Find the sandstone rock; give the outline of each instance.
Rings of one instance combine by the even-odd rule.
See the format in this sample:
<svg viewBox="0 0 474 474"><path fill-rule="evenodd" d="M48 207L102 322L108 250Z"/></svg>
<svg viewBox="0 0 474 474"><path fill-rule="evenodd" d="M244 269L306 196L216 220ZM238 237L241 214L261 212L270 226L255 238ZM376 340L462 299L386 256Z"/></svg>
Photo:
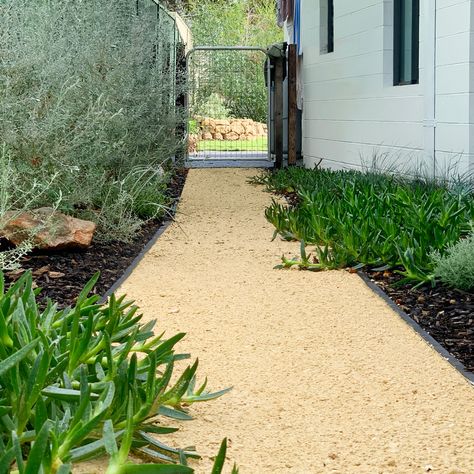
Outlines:
<svg viewBox="0 0 474 474"><path fill-rule="evenodd" d="M195 153L197 150L197 146L198 138L197 136L192 134L193 135L189 135L188 140L188 152L191 153Z"/></svg>
<svg viewBox="0 0 474 474"><path fill-rule="evenodd" d="M225 135L225 140L229 140L234 141L239 140L240 136L240 135L232 131Z"/></svg>
<svg viewBox="0 0 474 474"><path fill-rule="evenodd" d="M216 123L216 120L211 118L203 118L200 124L203 127L215 127Z"/></svg>
<svg viewBox="0 0 474 474"><path fill-rule="evenodd" d="M230 126L230 120L224 119L216 119L214 122L214 124L216 127L223 126Z"/></svg>
<svg viewBox="0 0 474 474"><path fill-rule="evenodd" d="M223 134L227 133L231 131L231 127L228 123L227 125L216 125L215 129L215 133L219 133Z"/></svg>
<svg viewBox="0 0 474 474"><path fill-rule="evenodd" d="M240 122L236 122L231 124L231 131L236 133L240 135L241 134L245 133L245 129L243 124Z"/></svg>
<svg viewBox="0 0 474 474"><path fill-rule="evenodd" d="M18 214L12 212L5 214L5 224L0 231L0 235L16 245L19 245L29 238L33 238L35 248L55 250L75 248L86 248L90 246L96 228L96 224L92 222L74 218L63 214L51 208L45 207L29 212Z"/></svg>
<svg viewBox="0 0 474 474"><path fill-rule="evenodd" d="M212 139L211 136L216 140L221 140L225 139L230 140L246 140L258 137L263 137L267 135L267 125L263 123L259 123L249 119L229 119L231 120L221 119L201 118L200 122L201 130L201 139L208 140Z"/></svg>

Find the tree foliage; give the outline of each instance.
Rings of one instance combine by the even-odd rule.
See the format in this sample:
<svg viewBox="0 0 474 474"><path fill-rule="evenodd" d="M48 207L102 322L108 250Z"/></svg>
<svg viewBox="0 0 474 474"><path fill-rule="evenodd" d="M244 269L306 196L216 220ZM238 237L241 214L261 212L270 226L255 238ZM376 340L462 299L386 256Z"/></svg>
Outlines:
<svg viewBox="0 0 474 474"><path fill-rule="evenodd" d="M281 32L276 23L274 0L233 0L229 1L219 0L214 1L208 0L201 1L189 0L186 5L188 22L192 26L194 45L219 46L255 46L265 48L272 44L281 40ZM216 93L220 96L225 107L230 110L230 115L239 118L248 118L265 123L267 112L267 96L264 81L264 55L259 54L234 53L214 53L200 60L198 75L200 79L197 98L204 105L212 94ZM208 75L203 81L204 74Z"/></svg>

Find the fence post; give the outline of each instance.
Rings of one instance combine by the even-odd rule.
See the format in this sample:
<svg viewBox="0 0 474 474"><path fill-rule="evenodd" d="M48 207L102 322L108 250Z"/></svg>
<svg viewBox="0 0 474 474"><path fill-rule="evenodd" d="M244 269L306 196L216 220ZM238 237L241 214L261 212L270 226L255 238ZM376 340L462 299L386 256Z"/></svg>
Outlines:
<svg viewBox="0 0 474 474"><path fill-rule="evenodd" d="M177 119L175 133L177 139L181 144L177 151L177 161L183 161L187 156L187 113L185 109L186 107L186 56L185 45L179 41L176 45L176 66L175 70L176 76L176 91L175 112Z"/></svg>
<svg viewBox="0 0 474 474"><path fill-rule="evenodd" d="M274 59L275 69L275 83L274 106L274 120L275 142L275 168L280 169L283 167L283 87L284 65L285 57L279 57Z"/></svg>
<svg viewBox="0 0 474 474"><path fill-rule="evenodd" d="M288 166L297 165L297 46L294 44L290 44L288 51Z"/></svg>

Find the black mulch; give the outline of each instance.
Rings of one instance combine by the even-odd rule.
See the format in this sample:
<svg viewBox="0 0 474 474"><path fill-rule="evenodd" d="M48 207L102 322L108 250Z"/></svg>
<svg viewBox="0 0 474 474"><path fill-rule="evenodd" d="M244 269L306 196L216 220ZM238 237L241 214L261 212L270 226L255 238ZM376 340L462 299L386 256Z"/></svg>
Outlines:
<svg viewBox="0 0 474 474"><path fill-rule="evenodd" d="M38 251L24 258L22 262L22 270L32 270L36 285L42 289L40 302L50 298L61 307L72 305L83 287L97 270L101 273L100 279L94 290L95 294L104 295L111 286L121 277L124 272L164 223L165 219L147 223L132 242L125 244L121 242L99 243L93 243L90 248L84 251L67 251L59 253L47 253ZM177 201L181 194L188 170L179 170L170 184L168 192L171 199ZM7 285L13 281L19 276L19 272L11 272L6 274L6 281Z"/></svg>
<svg viewBox="0 0 474 474"><path fill-rule="evenodd" d="M414 289L412 285L397 286L396 284L402 277L396 273L388 272L368 272L368 276L405 312L464 365L469 371L474 372L474 295L438 285L434 288L429 285Z"/></svg>

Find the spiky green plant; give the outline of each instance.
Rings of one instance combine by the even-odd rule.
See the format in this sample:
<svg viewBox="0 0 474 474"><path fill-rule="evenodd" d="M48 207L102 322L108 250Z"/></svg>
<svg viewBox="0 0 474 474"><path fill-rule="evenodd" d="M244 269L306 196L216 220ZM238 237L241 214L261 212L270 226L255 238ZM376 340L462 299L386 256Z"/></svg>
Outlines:
<svg viewBox="0 0 474 474"><path fill-rule="evenodd" d="M111 297L106 305L100 305L98 296L87 296L97 280L98 274L85 287L73 308L58 311L57 306L50 301L44 310L38 308L31 274L27 273L7 290L0 276L0 473L16 472L20 474L51 473L65 474L71 471L72 464L108 453L110 458L108 474L119 474L149 472L184 473L193 471L185 466L187 458L199 457L192 447L183 450L170 447L161 441L161 437L177 430L166 425L166 419L191 420L187 405L221 397L228 389L212 393L206 391L206 382L195 388L197 361L186 368L176 382L171 384L175 362L190 357L175 352L175 346L185 335L181 333L168 338L154 333L155 320L143 325L137 308L123 298ZM127 461L130 449L169 466L130 466Z"/></svg>
<svg viewBox="0 0 474 474"><path fill-rule="evenodd" d="M274 202L266 211L266 217L275 227L275 234L285 239L299 240L315 247L315 260L310 262L304 251L301 260L283 261L283 267L298 265L302 268L312 269L354 266L368 266L374 268L394 268L405 277L405 281L434 282L432 252L437 251L443 254L449 246L457 242L470 231L470 224L474 217L474 204L471 188L468 184L460 187L458 181L454 187L446 180L437 181L420 177L404 177L374 172L315 170L293 168L264 176L258 180L265 183L269 191L281 193L297 193L298 204L293 206Z"/></svg>

